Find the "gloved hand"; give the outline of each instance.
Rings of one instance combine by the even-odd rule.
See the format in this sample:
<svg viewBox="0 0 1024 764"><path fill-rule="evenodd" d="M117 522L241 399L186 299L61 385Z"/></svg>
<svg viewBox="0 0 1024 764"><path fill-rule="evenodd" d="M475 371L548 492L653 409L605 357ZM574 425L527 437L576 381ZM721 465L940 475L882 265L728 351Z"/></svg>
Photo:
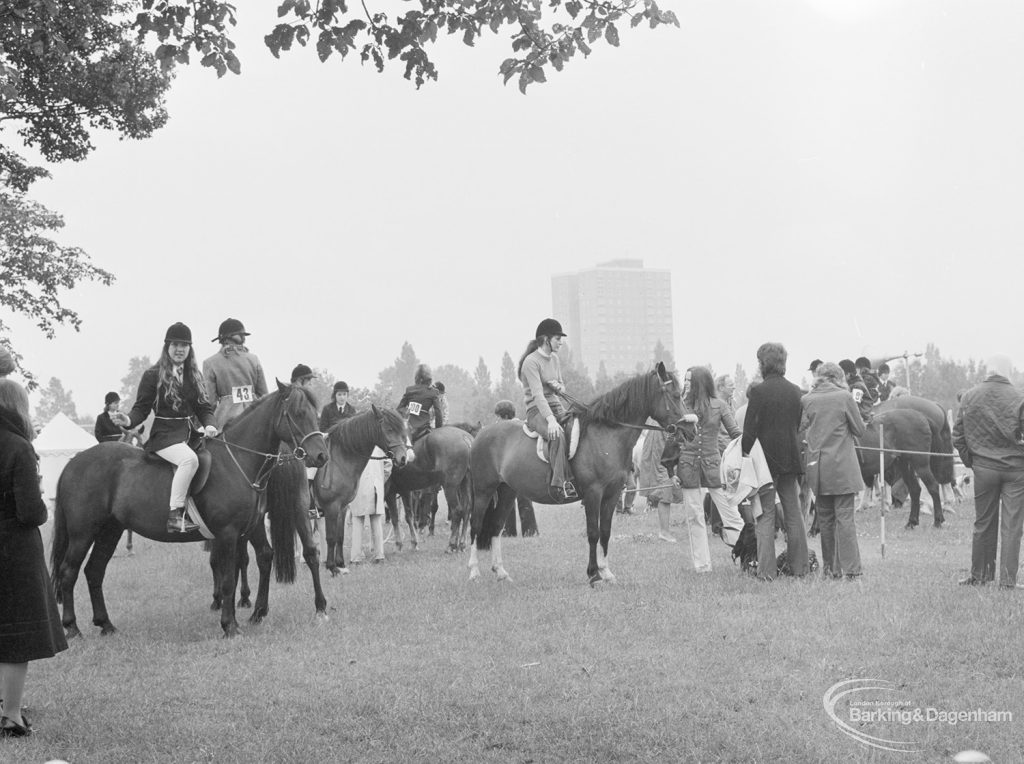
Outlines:
<svg viewBox="0 0 1024 764"><path fill-rule="evenodd" d="M562 430L560 425L557 420L553 415L548 415L546 422L548 431L547 438L550 440L554 440L562 435Z"/></svg>
<svg viewBox="0 0 1024 764"><path fill-rule="evenodd" d="M216 426L208 425L203 427L202 431L206 438L211 438L216 437L218 433Z"/></svg>

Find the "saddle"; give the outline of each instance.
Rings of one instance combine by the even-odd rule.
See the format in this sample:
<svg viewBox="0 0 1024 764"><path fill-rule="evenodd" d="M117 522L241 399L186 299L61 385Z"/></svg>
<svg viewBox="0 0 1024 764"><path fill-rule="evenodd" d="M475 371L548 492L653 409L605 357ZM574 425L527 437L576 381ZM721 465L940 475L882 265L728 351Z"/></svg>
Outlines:
<svg viewBox="0 0 1024 764"><path fill-rule="evenodd" d="M568 456L570 460L575 456L579 444L580 432L579 419L573 415L562 427L564 436L566 437L569 445ZM522 430L526 436L537 441L537 455L540 460L545 463L549 463L545 451L545 440L541 438L539 433L529 428L528 423L523 423Z"/></svg>
<svg viewBox="0 0 1024 764"><path fill-rule="evenodd" d="M212 456L205 448L201 448L197 453L199 464L197 471L190 484L185 509L186 515L197 525L202 536L207 539L214 539L213 533L209 530L199 512L193 497L201 492L205 486L210 474L212 462ZM155 453L145 452L144 461L155 465L163 465L173 470L174 466Z"/></svg>
<svg viewBox="0 0 1024 764"><path fill-rule="evenodd" d="M199 494L205 486L211 470L212 458L210 453L205 448L197 452L199 463L197 471L191 482L188 493L191 496ZM155 453L145 452L145 462L157 465L164 465L173 469L174 466Z"/></svg>

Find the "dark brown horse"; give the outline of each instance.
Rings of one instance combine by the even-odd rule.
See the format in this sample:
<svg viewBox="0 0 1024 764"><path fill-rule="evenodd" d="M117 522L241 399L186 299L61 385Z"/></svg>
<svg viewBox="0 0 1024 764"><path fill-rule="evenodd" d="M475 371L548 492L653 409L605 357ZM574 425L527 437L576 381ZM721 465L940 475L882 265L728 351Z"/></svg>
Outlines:
<svg viewBox="0 0 1024 764"><path fill-rule="evenodd" d="M58 483L51 562L53 581L58 602L63 602L63 624L69 637L80 636L74 605L74 587L86 555L92 550L85 572L93 608L93 622L105 635L117 631L109 619L102 590L106 567L125 528L151 539L164 542L198 542L204 539L198 530L186 534L166 532L167 505L173 466L136 448L120 443L103 443L78 454L67 464ZM213 553L222 590L221 624L226 637L236 636L239 631L235 617L236 551L240 535L250 532L262 521L258 506L259 491L268 472L281 462L277 451L282 442L291 445L297 458L314 467L327 461L327 443L317 427L318 413L313 394L303 389L278 383L278 390L258 401L227 427L221 437L206 441L212 462L208 483L193 497L203 520L214 536ZM257 552L261 576L256 613L264 613L271 564L268 549ZM326 601L318 604L318 613L326 609Z"/></svg>
<svg viewBox="0 0 1024 764"><path fill-rule="evenodd" d="M436 505L432 506L436 489L443 488L447 502L450 522L450 537L447 552L454 552L465 548L469 529L469 516L472 498L470 486L469 465L473 437L465 428L449 425L433 430L414 444L415 459L407 465L392 472L388 489L389 517L397 540L399 533L398 513L395 509L395 495L401 496L413 536L412 542L414 550L418 542L417 531L428 525L432 536L433 522L431 510L436 511Z"/></svg>
<svg viewBox="0 0 1024 764"><path fill-rule="evenodd" d="M336 576L344 565L342 550L344 539L345 511L356 494L360 478L370 459L375 447L381 449L397 468L406 464L412 452L408 442L408 430L404 418L395 411L374 406L369 410L338 422L328 432L329 460L317 473L314 483L314 490L317 501L325 516L325 531L327 550L326 567ZM303 490L296 494L296 502L308 504L304 474L302 480ZM307 563L316 558L317 548L304 547Z"/></svg>
<svg viewBox="0 0 1024 764"><path fill-rule="evenodd" d="M587 574L591 583L615 580L607 564L612 519L623 488L633 449L648 418L656 420L661 427L672 431L683 415L678 379L659 362L653 371L631 378L587 405L580 411L581 433L578 449L572 461L572 471L585 511L590 552ZM475 440L471 454L471 476L474 496L471 531L474 542L469 563L471 580L479 576L478 551L492 549L492 568L500 581L509 579L501 557L500 534L517 494L536 502L553 503L549 490L550 466L537 459L536 441L524 435L521 422L501 421L484 427ZM687 438L693 436L692 425L685 425Z"/></svg>
<svg viewBox="0 0 1024 764"><path fill-rule="evenodd" d="M933 500L934 527L941 527L944 521L938 482L932 471L932 458L927 455L933 447L933 435L931 426L925 414L911 408L893 408L876 415L861 440L859 454L862 476L866 484L870 486L879 472L880 462L880 447L878 427L881 423L884 436L886 482L891 485L898 478L902 478L910 493L911 504L910 515L906 527L910 529L918 526L919 518L921 489L917 477L923 482Z"/></svg>

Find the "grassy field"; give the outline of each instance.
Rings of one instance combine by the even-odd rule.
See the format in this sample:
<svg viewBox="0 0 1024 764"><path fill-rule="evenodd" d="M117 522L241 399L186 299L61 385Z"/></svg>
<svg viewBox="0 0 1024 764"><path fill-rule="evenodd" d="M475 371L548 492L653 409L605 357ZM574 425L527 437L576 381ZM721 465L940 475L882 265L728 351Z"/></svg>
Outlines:
<svg viewBox="0 0 1024 764"><path fill-rule="evenodd" d="M967 503L950 516L947 530L902 531L903 514L890 515L887 558L879 555L877 512L857 514L866 573L861 584L815 580L760 583L741 575L719 539L712 539L713 574L695 575L683 544L657 542L655 515L616 516L610 560L619 582L591 587L585 583L586 541L580 508L537 507L542 537L504 541L505 563L515 583L496 583L485 554L481 581L467 582L466 555L445 556L441 534L413 553L388 547L387 564L356 566L349 576L326 580L330 621L315 622L308 570L291 586L272 584L270 618L237 640L221 640L217 614L208 611L211 585L206 558L198 545L160 545L137 538L135 557L116 556L107 579L108 605L119 634L101 639L94 628L83 578L76 591L84 637L57 658L31 665L27 695L37 733L28 740L0 742L0 761L42 762L56 757L70 762L441 761L492 762L617 761L947 761L964 748L984 750L995 761L1020 761L1024 706L1021 651L1024 592L956 586L968 565L973 508ZM860 696L871 700L899 700L921 709L1009 711L1013 721L867 723L861 729L882 738L917 741L920 753L890 753L843 735L824 710L823 695L836 682L857 677L891 681L899 690Z"/></svg>

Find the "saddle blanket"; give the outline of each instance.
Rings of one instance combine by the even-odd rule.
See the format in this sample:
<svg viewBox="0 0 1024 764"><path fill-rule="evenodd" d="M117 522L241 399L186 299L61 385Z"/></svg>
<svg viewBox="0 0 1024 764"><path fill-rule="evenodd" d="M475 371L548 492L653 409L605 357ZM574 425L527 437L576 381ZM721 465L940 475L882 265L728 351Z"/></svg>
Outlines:
<svg viewBox="0 0 1024 764"><path fill-rule="evenodd" d="M573 418L571 428L571 433L569 437L569 447L568 458L571 460L575 455L579 444L580 430L579 418ZM545 463L549 463L545 452L544 441L537 432L530 429L525 422L522 426L523 433L528 437L537 440L537 455L540 460Z"/></svg>

